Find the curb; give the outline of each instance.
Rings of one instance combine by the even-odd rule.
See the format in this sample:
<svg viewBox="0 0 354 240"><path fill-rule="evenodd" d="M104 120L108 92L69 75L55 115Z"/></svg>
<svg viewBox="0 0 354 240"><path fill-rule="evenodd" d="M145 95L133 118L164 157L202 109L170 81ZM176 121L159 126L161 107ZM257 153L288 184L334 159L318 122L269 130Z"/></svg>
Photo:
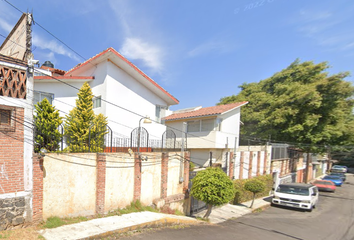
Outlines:
<svg viewBox="0 0 354 240"><path fill-rule="evenodd" d="M176 225L182 225L184 224L193 225L202 223L203 222L193 218L190 219L192 220L171 218L167 217L168 218L160 219L155 221L143 223L132 226L119 229L91 236L87 238L83 238L86 239L93 240L99 237L107 237L113 234L121 234L132 231L137 230L149 228L155 228L171 226Z"/></svg>
<svg viewBox="0 0 354 240"><path fill-rule="evenodd" d="M260 209L262 211L270 207L271 205L271 203L268 203L264 205L256 208L254 209L252 209L251 213L255 213L259 211Z"/></svg>

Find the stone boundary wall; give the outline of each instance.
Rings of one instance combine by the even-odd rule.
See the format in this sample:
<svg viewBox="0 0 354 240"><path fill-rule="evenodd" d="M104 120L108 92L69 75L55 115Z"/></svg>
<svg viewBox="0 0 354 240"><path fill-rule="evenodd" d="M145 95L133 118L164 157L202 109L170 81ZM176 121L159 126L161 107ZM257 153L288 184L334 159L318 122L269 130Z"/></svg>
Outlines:
<svg viewBox="0 0 354 240"><path fill-rule="evenodd" d="M265 175L271 173L271 158L270 160L271 152L271 148L269 147L258 151L238 151L235 157L230 158L235 160L232 164L233 174L233 179L250 179L256 176Z"/></svg>

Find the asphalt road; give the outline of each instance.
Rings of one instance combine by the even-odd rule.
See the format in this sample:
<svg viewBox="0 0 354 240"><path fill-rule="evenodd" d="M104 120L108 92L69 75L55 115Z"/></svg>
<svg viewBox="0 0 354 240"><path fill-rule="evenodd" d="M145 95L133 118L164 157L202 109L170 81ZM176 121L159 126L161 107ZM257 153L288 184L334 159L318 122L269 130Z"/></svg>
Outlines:
<svg viewBox="0 0 354 240"><path fill-rule="evenodd" d="M312 212L308 212L286 208L275 207L271 207L261 212L248 215L219 224L215 225L210 224L193 226L178 229L170 228L166 228L158 230L142 232L131 236L120 237L119 240L135 240L139 239L150 240L215 240L233 239L264 240L289 240L293 239L300 240L345 240L354 239L354 176L348 174L346 183L341 187L337 187L336 193L321 193L318 206ZM115 235L106 239L119 239Z"/></svg>

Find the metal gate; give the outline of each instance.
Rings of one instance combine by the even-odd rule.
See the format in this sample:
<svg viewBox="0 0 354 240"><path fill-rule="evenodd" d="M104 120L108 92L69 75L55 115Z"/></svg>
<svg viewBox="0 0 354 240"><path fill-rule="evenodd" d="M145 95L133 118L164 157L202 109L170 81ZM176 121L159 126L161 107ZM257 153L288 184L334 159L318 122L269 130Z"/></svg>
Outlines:
<svg viewBox="0 0 354 240"><path fill-rule="evenodd" d="M191 200L190 207L190 216L199 212L207 208L207 204L205 202L198 200L194 198L190 195ZM192 179L196 176L197 172L190 172L189 177L189 190L191 189L192 185Z"/></svg>

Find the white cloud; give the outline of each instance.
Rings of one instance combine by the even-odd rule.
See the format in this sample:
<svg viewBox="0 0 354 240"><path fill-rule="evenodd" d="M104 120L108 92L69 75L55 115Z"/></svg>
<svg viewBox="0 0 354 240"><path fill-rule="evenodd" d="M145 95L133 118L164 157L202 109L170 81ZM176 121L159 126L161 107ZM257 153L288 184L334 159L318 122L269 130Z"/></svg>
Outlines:
<svg viewBox="0 0 354 240"><path fill-rule="evenodd" d="M212 40L201 44L190 51L188 52L188 56L190 57L194 57L200 55L206 54L211 52L218 53L225 53L233 50L234 48L235 47L223 41L213 40Z"/></svg>
<svg viewBox="0 0 354 240"><path fill-rule="evenodd" d="M33 40L32 41L33 45L40 49L49 50L54 53L57 54L61 55L66 56L78 62L80 62L80 59L73 53L68 50L62 45L57 42L58 41L53 40L49 41L41 38L37 35L34 34L33 36Z"/></svg>
<svg viewBox="0 0 354 240"><path fill-rule="evenodd" d="M300 14L302 21L310 22L317 21L325 20L331 17L332 17L332 13L328 11L321 11L315 12L303 10L302 11L301 9Z"/></svg>
<svg viewBox="0 0 354 240"><path fill-rule="evenodd" d="M343 30L343 26L348 22L348 18L351 18L352 15L347 13L342 13L342 15L338 15L326 10L316 10L310 11L312 10L304 10L300 11L298 16L298 20L294 22L297 26L297 30L305 36L312 39L319 45L328 49L326 50L337 51L348 50L353 48L354 34L345 30Z"/></svg>
<svg viewBox="0 0 354 240"><path fill-rule="evenodd" d="M138 60L142 60L146 66L147 66L153 69L154 71L159 72L162 70L162 65L163 67L162 61L163 55L161 50L159 47L155 46L143 41L143 40L136 38L126 38L120 50L119 50L121 54L130 59Z"/></svg>

